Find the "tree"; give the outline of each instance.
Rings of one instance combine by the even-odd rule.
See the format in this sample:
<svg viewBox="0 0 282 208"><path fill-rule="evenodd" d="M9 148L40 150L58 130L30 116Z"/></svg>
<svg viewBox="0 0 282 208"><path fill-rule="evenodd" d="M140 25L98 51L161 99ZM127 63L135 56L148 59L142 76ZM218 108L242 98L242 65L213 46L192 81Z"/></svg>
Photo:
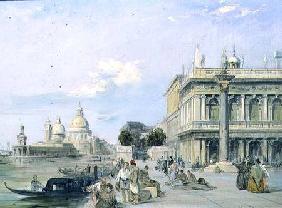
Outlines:
<svg viewBox="0 0 282 208"><path fill-rule="evenodd" d="M147 137L147 142L146 140L147 146L151 147L149 146L161 146L165 143L166 139L166 135L162 129L161 128L157 128L152 130L151 130Z"/></svg>
<svg viewBox="0 0 282 208"><path fill-rule="evenodd" d="M122 130L120 133L120 136L119 134L118 139L121 145L126 146L131 146L133 142L134 138L133 140L133 137L130 132L126 130Z"/></svg>

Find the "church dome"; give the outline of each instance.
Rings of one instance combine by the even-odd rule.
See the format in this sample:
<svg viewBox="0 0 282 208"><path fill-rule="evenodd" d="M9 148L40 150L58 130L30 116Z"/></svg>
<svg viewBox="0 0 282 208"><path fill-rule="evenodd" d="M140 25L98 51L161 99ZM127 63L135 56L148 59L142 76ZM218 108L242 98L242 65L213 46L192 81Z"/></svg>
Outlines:
<svg viewBox="0 0 282 208"><path fill-rule="evenodd" d="M65 128L61 123L61 122L60 118L58 118L55 123L54 125L53 123L52 130L52 135L64 135L65 133Z"/></svg>
<svg viewBox="0 0 282 208"><path fill-rule="evenodd" d="M241 60L236 56L235 47L234 45L233 52L232 56L228 57L227 61L228 63L228 68L240 68L241 64Z"/></svg>
<svg viewBox="0 0 282 208"><path fill-rule="evenodd" d="M232 56L228 58L228 62L231 63L240 63L240 59L239 58L235 56Z"/></svg>
<svg viewBox="0 0 282 208"><path fill-rule="evenodd" d="M79 105L79 109L78 107L76 115L71 122L70 128L80 128L89 129L89 125L87 119L84 117L83 110Z"/></svg>
<svg viewBox="0 0 282 208"><path fill-rule="evenodd" d="M88 122L84 117L80 116L74 116L76 117L72 120L71 125L70 127L73 128L88 128Z"/></svg>

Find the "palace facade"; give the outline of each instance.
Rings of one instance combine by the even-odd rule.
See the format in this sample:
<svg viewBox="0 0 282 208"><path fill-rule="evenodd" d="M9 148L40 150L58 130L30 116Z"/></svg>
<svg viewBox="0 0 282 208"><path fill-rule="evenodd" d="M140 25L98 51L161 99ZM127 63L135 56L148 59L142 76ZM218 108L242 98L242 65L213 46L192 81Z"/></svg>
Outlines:
<svg viewBox="0 0 282 208"><path fill-rule="evenodd" d="M226 148L227 156L228 161L239 161L248 156L252 158L259 158L266 163L281 163L282 159L282 69L276 68L242 68L242 63L239 57L236 57L235 48L230 56L223 51L221 67L217 68L205 68L204 57L199 53L199 49L197 46L192 72L186 75L182 74L175 77L170 84L166 92L167 112L165 123L168 144L175 149L176 153L186 161L194 164L198 162L203 165L219 161L219 156L222 148ZM234 79L229 84L229 89L227 97L227 114L229 122L229 136L226 147L220 147L219 135L220 114L221 90L216 78L223 70L223 67L229 75L233 75Z"/></svg>

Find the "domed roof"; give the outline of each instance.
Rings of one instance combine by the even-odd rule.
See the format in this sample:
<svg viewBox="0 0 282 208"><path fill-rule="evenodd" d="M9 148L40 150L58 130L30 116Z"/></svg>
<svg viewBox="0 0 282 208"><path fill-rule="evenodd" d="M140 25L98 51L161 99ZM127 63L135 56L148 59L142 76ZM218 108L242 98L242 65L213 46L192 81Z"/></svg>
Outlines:
<svg viewBox="0 0 282 208"><path fill-rule="evenodd" d="M231 63L240 63L240 59L239 58L235 56L232 56L228 58L228 62Z"/></svg>
<svg viewBox="0 0 282 208"><path fill-rule="evenodd" d="M233 51L232 56L228 57L228 62L231 63L240 63L241 62L239 58L236 56L235 45L233 47Z"/></svg>
<svg viewBox="0 0 282 208"><path fill-rule="evenodd" d="M52 135L64 135L65 133L65 128L61 123L61 121L59 117L53 125L52 128Z"/></svg>
<svg viewBox="0 0 282 208"><path fill-rule="evenodd" d="M89 129L89 125L87 119L84 117L83 110L79 105L79 109L78 107L76 115L74 118L71 123L70 128L82 128Z"/></svg>

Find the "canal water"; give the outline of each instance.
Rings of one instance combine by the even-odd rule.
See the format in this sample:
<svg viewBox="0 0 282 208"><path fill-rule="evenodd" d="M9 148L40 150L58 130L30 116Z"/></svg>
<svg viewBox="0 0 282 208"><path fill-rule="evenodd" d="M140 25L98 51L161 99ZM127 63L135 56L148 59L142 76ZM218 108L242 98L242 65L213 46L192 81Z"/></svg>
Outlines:
<svg viewBox="0 0 282 208"><path fill-rule="evenodd" d="M58 167L74 167L77 165L81 168L85 167L89 164L94 165L93 159L89 158L11 158L9 164L4 162L0 163L0 208L23 208L50 207L63 208L67 207L74 208L83 208L89 199L87 198L82 199L80 198L43 198L25 197L11 192L4 187L4 181L11 187L19 189L30 189L30 183L34 175L37 175L38 180L44 185L45 185L48 179L52 177L63 177L58 171ZM206 173L207 179L215 186L218 181L222 181L235 187L236 174L224 174ZM282 169L272 169L270 172L270 186L273 191L282 191ZM99 163L99 166L106 164L104 163Z"/></svg>
<svg viewBox="0 0 282 208"><path fill-rule="evenodd" d="M58 167L74 167L77 165L82 168L87 166L87 164L93 164L93 162L91 163L91 159L71 158L10 158L10 161L6 164L2 162L0 165L0 207L6 208L15 207L25 208L34 207L82 207L89 199L71 198L73 199L63 198L58 199L50 198L26 197L13 193L6 189L4 185L4 180L11 188L22 189L30 189L30 183L34 175L37 175L38 180L45 186L48 179L52 177L63 177L58 171Z"/></svg>

